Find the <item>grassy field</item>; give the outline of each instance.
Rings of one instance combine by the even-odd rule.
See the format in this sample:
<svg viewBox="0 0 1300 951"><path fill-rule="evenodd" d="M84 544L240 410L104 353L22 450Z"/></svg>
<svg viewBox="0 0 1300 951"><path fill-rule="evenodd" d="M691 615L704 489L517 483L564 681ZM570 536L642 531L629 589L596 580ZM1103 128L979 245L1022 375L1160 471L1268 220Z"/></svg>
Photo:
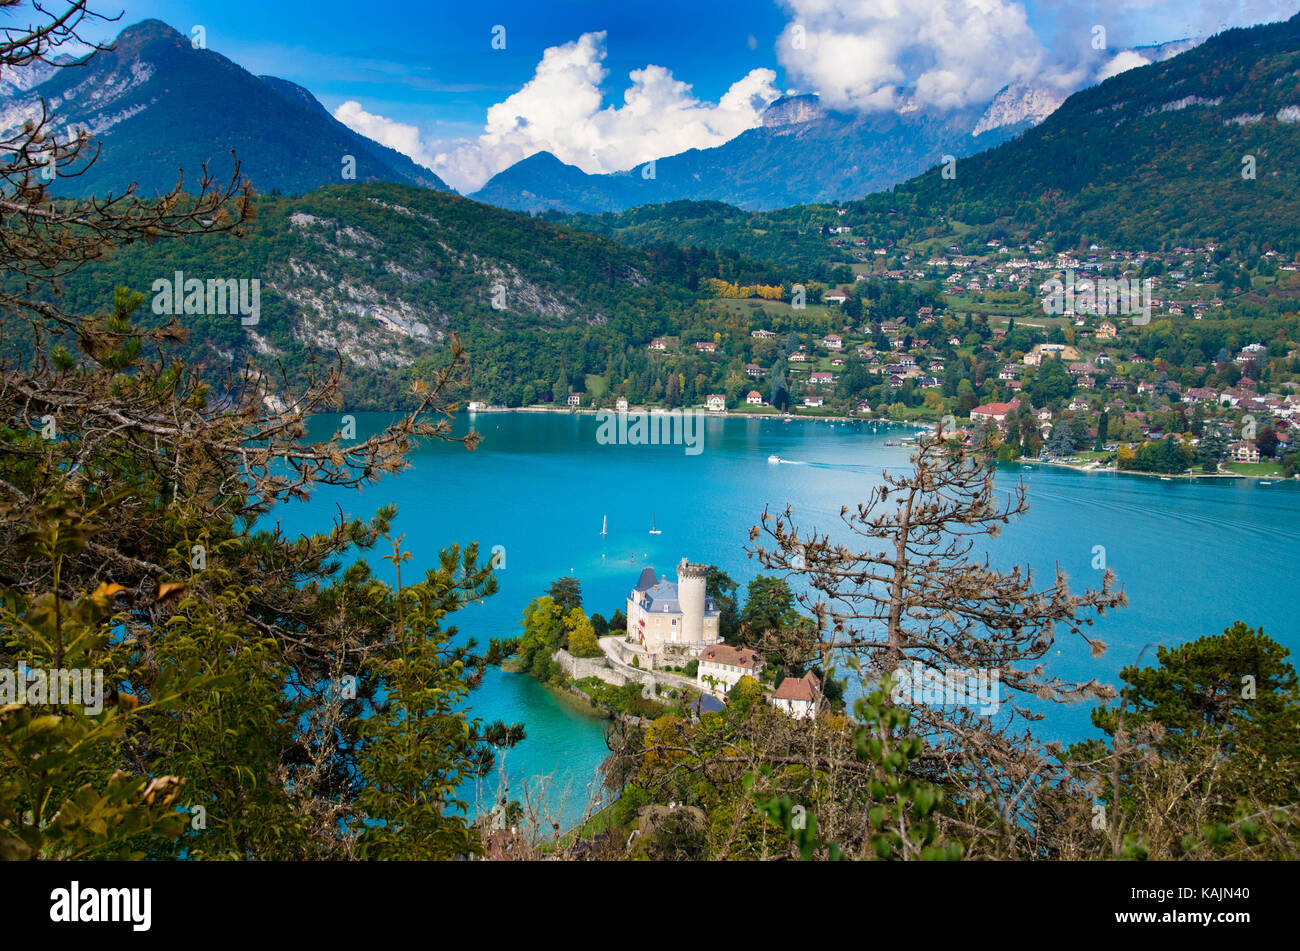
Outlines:
<svg viewBox="0 0 1300 951"><path fill-rule="evenodd" d="M1271 461L1258 463L1229 463L1220 468L1246 476L1263 477L1275 477L1282 478L1283 474L1280 464Z"/></svg>

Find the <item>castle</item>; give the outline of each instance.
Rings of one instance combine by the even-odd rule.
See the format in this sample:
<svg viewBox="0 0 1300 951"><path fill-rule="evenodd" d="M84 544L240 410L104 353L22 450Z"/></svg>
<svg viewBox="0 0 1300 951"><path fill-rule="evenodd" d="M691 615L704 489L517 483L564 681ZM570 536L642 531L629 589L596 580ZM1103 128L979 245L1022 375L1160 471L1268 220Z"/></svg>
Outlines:
<svg viewBox="0 0 1300 951"><path fill-rule="evenodd" d="M626 611L628 635L649 653L658 654L666 648L696 655L706 647L719 643L719 611L713 599L706 592L707 565L689 563L684 557L677 567L677 583L671 582L666 575L658 579L652 566L645 568L628 598Z"/></svg>

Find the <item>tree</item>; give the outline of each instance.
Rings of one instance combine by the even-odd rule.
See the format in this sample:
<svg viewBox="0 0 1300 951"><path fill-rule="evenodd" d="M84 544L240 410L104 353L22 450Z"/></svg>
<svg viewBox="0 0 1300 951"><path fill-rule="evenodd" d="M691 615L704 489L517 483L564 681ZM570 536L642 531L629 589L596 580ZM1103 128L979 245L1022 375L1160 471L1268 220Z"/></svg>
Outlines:
<svg viewBox="0 0 1300 951"><path fill-rule="evenodd" d="M790 623L795 613L793 609L794 597L785 579L759 575L747 585L746 603L739 617L742 636L756 637L770 631L778 630Z"/></svg>
<svg viewBox="0 0 1300 951"><path fill-rule="evenodd" d="M450 440L473 448L477 438L450 435L454 395L464 383L464 350L450 338L438 369L413 378L395 422L368 438L305 439L309 419L335 415L342 371L308 358L295 368L297 384L243 365L217 384L203 380L175 354L188 329L180 318L138 320L143 294L118 287L93 315L74 311L61 283L88 263L169 239L245 233L257 218L251 188L237 169L224 186L202 173L149 200L125 187L109 199L52 199L51 180L73 177L92 160L89 139L53 134L54 117L43 115L7 138L0 176L0 264L9 279L0 290L6 342L0 360L0 669L51 668L70 662L105 671L111 693L98 714L77 703L0 707L0 846L7 856L314 859L402 853L422 840L426 857L478 851L442 780L490 769L495 750L517 741L517 731L468 719L463 704L416 721L428 684L463 698L510 649L497 643L483 653L440 623L466 601L492 593L487 581L430 583L399 591L372 576L363 556L387 533L396 510L385 506L369 521L345 519L300 539L261 526L262 517L289 499L305 499L320 485L360 488L401 469L417 439ZM42 63L61 69L57 46L78 43L86 4L71 2L30 14L45 24L4 30L0 72ZM413 799L412 771L383 752L397 743L419 753L427 786Z"/></svg>
<svg viewBox="0 0 1300 951"><path fill-rule="evenodd" d="M1262 457L1271 458L1275 456L1279 442L1276 432L1271 427L1265 426L1259 430L1255 441L1256 447Z"/></svg>
<svg viewBox="0 0 1300 951"><path fill-rule="evenodd" d="M568 651L578 657L592 657L602 655L593 626L580 607L574 608L564 616L564 624L567 634L567 641Z"/></svg>
<svg viewBox="0 0 1300 951"><path fill-rule="evenodd" d="M1068 752L1077 774L1104 804L1110 854L1157 858L1200 857L1277 857L1293 854L1300 818L1293 794L1300 780L1300 739L1294 726L1300 716L1300 691L1285 647L1239 620L1220 635L1199 638L1172 648L1156 647L1157 667L1130 665L1121 670L1120 704L1093 709L1092 720L1107 738L1076 743Z"/></svg>
<svg viewBox="0 0 1300 951"><path fill-rule="evenodd" d="M1014 723L1029 714L1023 698L1061 702L1114 696L1113 690L1095 681L1070 684L1033 663L1049 653L1059 629L1082 637L1097 656L1105 646L1082 633L1091 616L1127 603L1108 569L1100 590L1072 594L1062 573L1045 587L1037 587L1029 569L1001 571L969 557L977 536L994 534L1025 510L1025 489L1019 485L1004 504L995 500L992 455L930 440L913 455L914 471L904 474L886 473L864 502L841 508L842 531L866 543L858 550L820 530L801 531L790 508L776 515L767 510L751 533L751 552L765 568L799 578L806 593L795 599L815 620L808 628L785 632L781 649L793 656L818 654L823 670L846 662L869 691L888 676L909 678L914 685L911 701L896 697L894 703L906 703L937 774L953 795L990 803L990 832L1002 847L1024 834L1035 804L1009 793L1054 770L1047 756L1017 735ZM967 690L976 670L995 677L1004 698L982 713ZM966 701L950 704L920 703L919 685L939 684L940 697L953 678L962 680Z"/></svg>
<svg viewBox="0 0 1300 951"><path fill-rule="evenodd" d="M562 576L552 582L547 593L562 614L567 614L576 608L582 608L581 585L579 579L573 576Z"/></svg>
<svg viewBox="0 0 1300 951"><path fill-rule="evenodd" d="M1227 452L1228 444L1219 427L1211 425L1205 427L1197 447L1196 458L1203 472L1212 473L1218 471L1219 463Z"/></svg>
<svg viewBox="0 0 1300 951"><path fill-rule="evenodd" d="M1070 455L1075 451L1076 447L1074 434L1070 426L1061 419L1053 427L1045 444L1046 451L1057 457L1065 457Z"/></svg>
<svg viewBox="0 0 1300 951"><path fill-rule="evenodd" d="M719 635L726 643L733 643L739 631L740 624L737 612L737 585L728 574L715 566L709 565L706 577L706 593L712 598L719 611Z"/></svg>

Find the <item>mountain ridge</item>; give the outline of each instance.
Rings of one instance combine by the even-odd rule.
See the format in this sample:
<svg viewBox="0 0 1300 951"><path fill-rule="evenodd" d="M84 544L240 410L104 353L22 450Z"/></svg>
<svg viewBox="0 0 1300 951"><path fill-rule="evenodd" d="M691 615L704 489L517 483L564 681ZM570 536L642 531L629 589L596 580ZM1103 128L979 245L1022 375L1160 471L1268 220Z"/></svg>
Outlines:
<svg viewBox="0 0 1300 951"><path fill-rule="evenodd" d="M13 88L0 102L0 129L13 129L39 115L41 98L48 100L57 118L52 130L64 137L81 128L89 129L102 149L97 161L78 176L59 180L53 190L60 195L82 196L120 190L126 182L136 181L143 195L170 191L183 168L187 184L195 182L205 161L216 179L227 179L234 168L229 152L236 151L243 172L258 190L299 194L323 185L344 181L345 155L354 157L356 181L392 181L450 191L440 178L394 150L369 140L338 122L305 88L275 77L258 78L216 51L193 47L191 40L162 21L148 18L123 29L110 49L98 53L86 64L54 69L24 89Z"/></svg>

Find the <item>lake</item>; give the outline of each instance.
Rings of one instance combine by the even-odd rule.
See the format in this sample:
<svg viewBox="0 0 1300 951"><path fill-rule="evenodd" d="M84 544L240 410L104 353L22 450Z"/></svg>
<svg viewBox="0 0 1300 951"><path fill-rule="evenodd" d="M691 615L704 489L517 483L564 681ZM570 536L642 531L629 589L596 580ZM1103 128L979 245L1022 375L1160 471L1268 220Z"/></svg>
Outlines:
<svg viewBox="0 0 1300 951"><path fill-rule="evenodd" d="M461 632L479 639L516 636L523 607L561 574L580 578L587 613L614 614L646 565L671 576L681 558L719 565L743 588L760 570L743 548L765 505L792 505L800 525L835 530L841 505L861 501L885 468L907 468L909 448L884 444L912 431L862 423L716 417L706 420L703 451L692 455L680 445L636 446L598 444L595 416L563 413L483 413L457 417L457 433L473 426L484 439L473 453L456 444L427 443L411 454L412 469L359 492L322 488L309 502L284 505L274 516L291 533L324 529L340 506L348 516L368 517L383 503L399 506L395 529L413 555L406 574L435 566L440 548L477 540L486 558L497 544L505 549L497 594L451 618ZM1009 464L999 468L999 490L1024 479L1031 509L987 546L996 565L1028 564L1045 587L1059 564L1075 591L1100 585L1101 572L1091 568L1098 545L1128 593L1129 607L1099 619L1092 632L1110 645L1104 657L1093 659L1082 640L1063 636L1052 649L1047 669L1064 677L1117 684L1117 672L1151 644L1172 646L1244 620L1293 649L1299 645L1293 564L1300 532L1300 484L1227 479L1175 480ZM602 722L527 676L497 670L470 697L474 716L524 723L528 736L502 764L514 790L525 777L553 775L552 790L568 787L580 798L606 752ZM1055 708L1035 729L1042 739L1074 740L1093 733L1086 704ZM391 416L356 413L359 437L375 431ZM313 420L311 436L326 437L340 426L337 416ZM391 564L372 558L375 574L391 580ZM663 534L649 535L652 516ZM769 464L770 453L788 461Z"/></svg>

